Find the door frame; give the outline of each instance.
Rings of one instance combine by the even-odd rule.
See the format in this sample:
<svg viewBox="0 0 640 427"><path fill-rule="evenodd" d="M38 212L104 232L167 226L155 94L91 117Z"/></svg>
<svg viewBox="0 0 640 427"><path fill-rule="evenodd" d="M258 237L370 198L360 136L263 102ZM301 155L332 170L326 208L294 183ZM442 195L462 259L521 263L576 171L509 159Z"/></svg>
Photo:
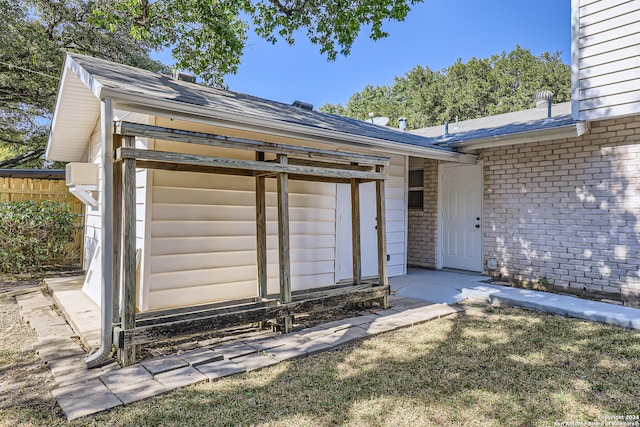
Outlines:
<svg viewBox="0 0 640 427"><path fill-rule="evenodd" d="M458 167L469 167L473 166L478 168L480 173L479 179L481 192L480 199L481 224L480 243L480 269L476 272L483 272L484 267L484 184L483 161L478 161L477 163L471 164L440 162L438 166L438 192L437 209L438 213L437 224L437 239L438 237L436 256L436 268L440 269L444 268L443 262L444 254L444 240L443 225L444 203L443 199L444 191L444 183L443 177L445 169L450 169Z"/></svg>

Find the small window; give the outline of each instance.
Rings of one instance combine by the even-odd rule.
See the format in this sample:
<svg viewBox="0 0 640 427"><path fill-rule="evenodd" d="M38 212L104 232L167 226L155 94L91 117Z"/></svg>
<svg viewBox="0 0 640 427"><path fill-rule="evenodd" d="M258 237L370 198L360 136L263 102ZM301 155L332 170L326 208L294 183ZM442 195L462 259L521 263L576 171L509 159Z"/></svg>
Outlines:
<svg viewBox="0 0 640 427"><path fill-rule="evenodd" d="M408 208L414 210L423 210L424 204L424 170L420 169L421 170L409 170L409 180L408 203Z"/></svg>
<svg viewBox="0 0 640 427"><path fill-rule="evenodd" d="M420 169L422 170L410 170L409 173L409 187L411 188L416 187L423 188L424 182L424 170Z"/></svg>

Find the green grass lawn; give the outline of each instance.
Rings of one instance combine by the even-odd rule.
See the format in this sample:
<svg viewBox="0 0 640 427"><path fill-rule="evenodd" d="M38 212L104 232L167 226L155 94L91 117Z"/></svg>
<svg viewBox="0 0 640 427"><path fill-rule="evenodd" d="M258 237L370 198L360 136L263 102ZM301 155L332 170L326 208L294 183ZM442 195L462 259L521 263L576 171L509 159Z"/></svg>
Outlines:
<svg viewBox="0 0 640 427"><path fill-rule="evenodd" d="M435 321L411 328L384 334L351 346L212 383L201 384L71 423L84 426L221 426L244 425L294 426L550 426L572 423L604 422L614 416L638 417L640 401L640 333L619 328L543 314L521 309L468 306L466 316ZM40 409L23 404L0 411L0 419L10 425L41 425L66 424L59 412L52 414L48 411L50 396L44 396Z"/></svg>

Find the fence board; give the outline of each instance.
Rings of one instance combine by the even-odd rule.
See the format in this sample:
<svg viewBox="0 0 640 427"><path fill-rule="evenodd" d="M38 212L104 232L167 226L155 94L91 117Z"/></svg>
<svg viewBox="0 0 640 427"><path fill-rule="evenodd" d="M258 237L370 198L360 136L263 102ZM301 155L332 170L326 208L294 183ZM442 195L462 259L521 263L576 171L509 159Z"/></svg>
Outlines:
<svg viewBox="0 0 640 427"><path fill-rule="evenodd" d="M55 179L38 179L19 177L0 177L0 201L33 201L38 202L46 200L67 203L70 207L71 213L77 218L74 222L76 229L73 242L68 245L66 249L67 254L63 262L65 266L81 267L83 256L83 230L85 210L85 205L68 191L65 180Z"/></svg>

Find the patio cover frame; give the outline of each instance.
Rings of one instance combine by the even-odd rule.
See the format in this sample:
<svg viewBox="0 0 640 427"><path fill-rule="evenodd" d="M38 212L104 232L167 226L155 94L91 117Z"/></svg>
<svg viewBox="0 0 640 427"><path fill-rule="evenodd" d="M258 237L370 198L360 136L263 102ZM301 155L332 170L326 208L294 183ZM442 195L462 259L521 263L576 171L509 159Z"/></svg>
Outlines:
<svg viewBox="0 0 640 427"><path fill-rule="evenodd" d="M121 364L125 367L134 363L136 345L176 336L272 319L282 319L284 332L290 332L292 316L318 305L329 306L378 300L383 308L387 308L389 292L386 247L385 194L386 168L389 164L389 157L303 147L119 121L114 123L113 146L115 152L113 194L113 249L113 268L116 290L113 294L113 337ZM258 273L256 298L147 312L136 315L136 168L247 176L255 177L257 260ZM300 180L349 184L351 189L351 210L353 279L346 284L295 292L291 292L288 180ZM378 273L377 280L363 282L361 264L359 183L375 182ZM277 211L279 254L279 295L267 295L266 178L275 178L277 182ZM248 150L255 152L255 160L245 160L134 148L136 136L192 144ZM275 159L267 160L265 154L275 155Z"/></svg>

